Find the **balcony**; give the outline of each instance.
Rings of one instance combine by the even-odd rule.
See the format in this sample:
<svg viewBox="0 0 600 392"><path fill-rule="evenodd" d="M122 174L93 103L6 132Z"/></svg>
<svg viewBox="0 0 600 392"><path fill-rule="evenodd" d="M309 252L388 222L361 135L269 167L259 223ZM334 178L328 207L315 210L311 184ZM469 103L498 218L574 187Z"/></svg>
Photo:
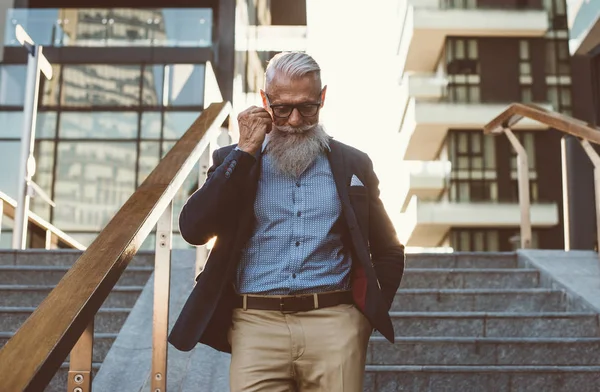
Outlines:
<svg viewBox="0 0 600 392"><path fill-rule="evenodd" d="M472 202L437 202L421 201L414 195L410 201L406 211L399 220L402 224L402 236L408 246L425 247L435 247L441 243L451 228L470 227L493 228L501 228L518 227L520 223L520 209L518 203ZM559 224L559 211L556 203L531 203L531 220L533 228L548 228Z"/></svg>
<svg viewBox="0 0 600 392"><path fill-rule="evenodd" d="M403 160L419 160L430 161L434 160L441 149L447 133L451 129L466 129L481 130L484 125L505 109L509 103L451 102L445 97L446 80L432 74L405 75L401 87L400 111L401 117L399 135L397 139ZM518 130L546 130L547 126L532 120L526 119L518 123L514 128ZM537 103L541 106L551 110L551 105Z"/></svg>
<svg viewBox="0 0 600 392"><path fill-rule="evenodd" d="M569 20L568 21L570 41L569 40L570 51L572 55L586 55L600 44L600 2L596 1L572 0L567 2Z"/></svg>
<svg viewBox="0 0 600 392"><path fill-rule="evenodd" d="M112 9L68 8L50 8L46 9L8 9L4 37L4 46L20 46L15 35L15 26L20 23L37 44L52 47L126 47L130 46L145 47L211 47L212 43L213 14L211 8L142 9L116 8Z"/></svg>
<svg viewBox="0 0 600 392"><path fill-rule="evenodd" d="M401 212L405 212L408 205L413 196L417 196L419 200L437 200L448 186L449 178L451 170L451 163L448 161L403 161L403 169L401 177L398 181L403 188L400 192L401 206Z"/></svg>
<svg viewBox="0 0 600 392"><path fill-rule="evenodd" d="M548 16L545 10L530 9L482 8L447 8L447 2L438 0L404 0L404 20L400 38L398 56L402 59L406 59L403 69L407 71L427 72L434 70L439 59L447 36L476 37L543 37L549 27Z"/></svg>

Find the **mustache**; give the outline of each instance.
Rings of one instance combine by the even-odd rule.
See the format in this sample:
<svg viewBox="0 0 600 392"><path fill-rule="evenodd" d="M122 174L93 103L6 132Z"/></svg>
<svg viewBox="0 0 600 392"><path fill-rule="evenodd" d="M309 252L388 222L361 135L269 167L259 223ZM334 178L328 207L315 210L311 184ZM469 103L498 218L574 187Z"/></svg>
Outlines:
<svg viewBox="0 0 600 392"><path fill-rule="evenodd" d="M273 126L274 129L283 133L291 134L295 134L304 133L313 129L318 125L316 124L312 124L308 125L303 125L298 127L294 127L287 125L280 126L274 125Z"/></svg>

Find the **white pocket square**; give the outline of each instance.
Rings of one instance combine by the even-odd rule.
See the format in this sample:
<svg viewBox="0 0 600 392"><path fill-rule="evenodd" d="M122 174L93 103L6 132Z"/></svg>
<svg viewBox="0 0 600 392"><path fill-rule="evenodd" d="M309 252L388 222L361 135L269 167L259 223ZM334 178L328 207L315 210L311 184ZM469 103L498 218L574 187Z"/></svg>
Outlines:
<svg viewBox="0 0 600 392"><path fill-rule="evenodd" d="M364 186L364 185L358 177L354 174L353 174L351 178L351 181L350 186Z"/></svg>

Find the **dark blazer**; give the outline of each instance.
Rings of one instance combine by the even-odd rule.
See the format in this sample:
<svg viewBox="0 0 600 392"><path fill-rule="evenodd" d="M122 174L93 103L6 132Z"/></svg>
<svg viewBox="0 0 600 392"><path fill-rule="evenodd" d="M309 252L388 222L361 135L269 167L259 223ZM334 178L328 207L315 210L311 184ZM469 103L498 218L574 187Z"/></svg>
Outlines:
<svg viewBox="0 0 600 392"><path fill-rule="evenodd" d="M243 246L252 234L254 219L253 207L260 173L261 153L255 156L235 149L233 145L216 150L213 155L213 164L204 185L190 197L182 209L179 220L180 230L184 239L191 244L202 245L213 237L217 237L203 271L197 278L197 283L184 306L169 336L169 342L182 351L190 351L199 341L225 353L232 351L226 336L230 326L235 295L233 282ZM330 150L327 154L342 206L343 231L342 235L344 246L352 252L352 290L355 303L376 329L393 343L394 337L393 327L388 313L403 274L405 257L404 246L399 243L395 231L379 197L378 180L373 170L372 162L365 153L331 139ZM352 175L356 175L365 186L350 186Z"/></svg>

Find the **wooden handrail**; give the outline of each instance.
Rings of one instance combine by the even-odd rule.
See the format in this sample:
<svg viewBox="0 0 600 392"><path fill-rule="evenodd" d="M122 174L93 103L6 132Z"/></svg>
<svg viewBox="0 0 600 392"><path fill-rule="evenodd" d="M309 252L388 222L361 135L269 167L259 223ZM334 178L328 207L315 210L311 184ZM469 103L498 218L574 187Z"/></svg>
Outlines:
<svg viewBox="0 0 600 392"><path fill-rule="evenodd" d="M516 136L512 132L511 128L522 119L526 117L532 119L570 135L578 138L584 150L594 165L594 181L596 205L596 224L597 244L600 244L600 156L589 142L600 144L600 128L569 116L547 110L536 105L531 104L513 103L497 117L484 126L484 134L506 134L512 146L517 152L517 164L519 203L521 214L521 247L528 248L531 244L531 227L529 185L529 167L527 153ZM569 250L568 237L565 237L565 248ZM567 200L566 195L562 200Z"/></svg>
<svg viewBox="0 0 600 392"><path fill-rule="evenodd" d="M48 384L113 288L130 261L172 200L208 145L208 134L217 134L219 128L229 114L232 106L227 102L209 105L142 184L133 194L47 297L0 351L0 381L3 391L41 391Z"/></svg>
<svg viewBox="0 0 600 392"><path fill-rule="evenodd" d="M501 113L494 119L484 126L484 134L494 133L495 134L502 133L505 128L510 128L519 121L525 117L538 121L558 130L579 138L585 139L596 144L600 144L600 129L592 125L572 117L548 110L542 107L532 104L512 103L506 110Z"/></svg>
<svg viewBox="0 0 600 392"><path fill-rule="evenodd" d="M84 250L87 248L82 244L33 212L29 211L28 216L28 221L39 229L49 233L60 242L71 248L80 250ZM3 205L3 215L8 217L14 220L17 202L13 199L4 193L0 191L0 201Z"/></svg>

